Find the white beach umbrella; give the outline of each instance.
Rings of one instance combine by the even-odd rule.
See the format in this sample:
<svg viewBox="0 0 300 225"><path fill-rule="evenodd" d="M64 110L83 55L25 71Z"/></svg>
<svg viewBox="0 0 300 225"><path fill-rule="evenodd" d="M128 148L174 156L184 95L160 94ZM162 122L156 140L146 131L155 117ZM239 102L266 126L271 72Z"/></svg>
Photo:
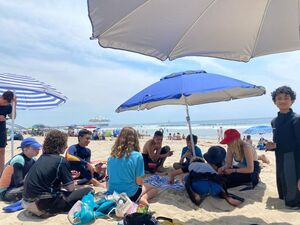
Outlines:
<svg viewBox="0 0 300 225"><path fill-rule="evenodd" d="M65 103L67 98L61 93L52 87L31 77L23 75L19 75L6 73L0 73L0 94L8 90L13 91L17 98L17 106L13 105L13 109L15 107L18 109L40 110L53 108ZM11 128L12 126L11 133L11 156L15 155L14 154L14 145L13 147L14 134L13 130L14 126L14 119L12 119ZM11 116L14 118L14 115Z"/></svg>
<svg viewBox="0 0 300 225"><path fill-rule="evenodd" d="M300 4L298 0L181 0L88 0L88 11L92 26L92 38L97 40L102 47L106 47L131 51L158 58L159 60L174 59L186 56L205 56L246 62L255 57L269 54L292 51L300 49L300 41L299 36L300 30Z"/></svg>

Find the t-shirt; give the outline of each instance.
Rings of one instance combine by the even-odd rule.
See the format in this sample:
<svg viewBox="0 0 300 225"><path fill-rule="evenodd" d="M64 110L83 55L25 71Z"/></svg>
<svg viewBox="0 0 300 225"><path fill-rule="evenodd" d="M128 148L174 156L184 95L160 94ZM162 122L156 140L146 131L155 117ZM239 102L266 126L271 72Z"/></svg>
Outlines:
<svg viewBox="0 0 300 225"><path fill-rule="evenodd" d="M11 104L7 104L9 105L0 105L0 115L2 115L6 117L8 115L12 113L12 108ZM3 132L5 131L6 133L6 121L0 121L0 133L1 131Z"/></svg>
<svg viewBox="0 0 300 225"><path fill-rule="evenodd" d="M136 151L132 151L129 157L127 159L125 155L121 158L112 157L112 156L108 158L107 165L107 171L109 179L108 182L109 187L108 192L112 194L115 190L118 193L126 192L127 196L131 197L135 194L139 187L136 183L136 178L139 177L144 176L144 163L143 158L141 153Z"/></svg>
<svg viewBox="0 0 300 225"><path fill-rule="evenodd" d="M202 157L202 152L200 148L196 145L195 146L195 153L197 157ZM190 150L187 146L182 149L181 158L187 151L191 151L192 152L192 150ZM190 161L190 159L188 158L186 158L186 163L189 163Z"/></svg>
<svg viewBox="0 0 300 225"><path fill-rule="evenodd" d="M214 174L218 173L207 163L197 162L193 162L188 166L186 166L182 168L182 171L185 173L193 171L197 173L209 173Z"/></svg>
<svg viewBox="0 0 300 225"><path fill-rule="evenodd" d="M31 168L27 175L25 179L24 186L23 198L28 201L34 201L43 198L49 198L55 196L60 193L61 184L66 185L73 183L73 181L71 173L70 166L67 160L63 157L59 155L53 154L42 154L41 156Z"/></svg>

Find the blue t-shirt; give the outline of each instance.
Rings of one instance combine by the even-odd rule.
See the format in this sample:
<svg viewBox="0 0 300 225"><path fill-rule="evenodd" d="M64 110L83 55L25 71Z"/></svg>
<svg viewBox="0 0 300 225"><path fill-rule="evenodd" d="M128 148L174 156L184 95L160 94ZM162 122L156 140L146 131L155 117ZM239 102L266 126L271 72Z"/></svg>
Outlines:
<svg viewBox="0 0 300 225"><path fill-rule="evenodd" d="M143 158L141 152L133 151L127 159L124 155L122 158L109 157L107 163L107 171L109 179L108 182L109 187L108 188L108 192L112 194L115 190L118 193L126 192L127 196L132 197L137 191L139 187L136 183L136 178L139 177L144 176L144 163Z"/></svg>
<svg viewBox="0 0 300 225"><path fill-rule="evenodd" d="M202 157L202 152L200 148L196 145L195 146L195 153L197 157ZM192 150L189 150L187 146L182 149L181 158L187 151L191 151L192 153ZM185 163L189 163L190 161L189 157L188 159L187 157Z"/></svg>

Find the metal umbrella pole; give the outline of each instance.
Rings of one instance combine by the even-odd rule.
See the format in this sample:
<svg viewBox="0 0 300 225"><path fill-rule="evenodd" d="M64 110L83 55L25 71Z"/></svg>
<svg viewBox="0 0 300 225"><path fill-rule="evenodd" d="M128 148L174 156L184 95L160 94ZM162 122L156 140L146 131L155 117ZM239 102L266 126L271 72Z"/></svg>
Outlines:
<svg viewBox="0 0 300 225"><path fill-rule="evenodd" d="M190 119L189 110L187 102L186 97L184 96L186 108L186 120L188 125L190 136L190 138L192 146L193 156L196 156L195 151L195 145L194 143L192 131Z"/></svg>

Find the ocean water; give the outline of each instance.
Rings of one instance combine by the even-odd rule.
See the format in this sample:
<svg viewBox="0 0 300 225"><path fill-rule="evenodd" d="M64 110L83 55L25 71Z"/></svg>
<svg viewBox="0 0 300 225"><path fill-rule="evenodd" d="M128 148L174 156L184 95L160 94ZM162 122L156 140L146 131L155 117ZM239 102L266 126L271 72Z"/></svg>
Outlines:
<svg viewBox="0 0 300 225"><path fill-rule="evenodd" d="M211 139L217 139L218 136L217 131L221 126L224 132L227 129L232 128L236 129L240 132L243 137L247 135L242 133L247 129L253 126L264 125L270 125L272 118L249 118L247 119L241 119L219 120L197 121L191 121L192 128L192 132L200 138ZM152 124L143 124L133 125L134 128L144 135L148 135L152 136L156 130L164 130L164 136L166 137L170 134L177 133L184 134L185 136L189 134L187 123L182 121L183 122L172 122ZM271 140L272 138L272 133L261 135L266 139ZM253 140L258 140L261 136L260 134L251 135Z"/></svg>

